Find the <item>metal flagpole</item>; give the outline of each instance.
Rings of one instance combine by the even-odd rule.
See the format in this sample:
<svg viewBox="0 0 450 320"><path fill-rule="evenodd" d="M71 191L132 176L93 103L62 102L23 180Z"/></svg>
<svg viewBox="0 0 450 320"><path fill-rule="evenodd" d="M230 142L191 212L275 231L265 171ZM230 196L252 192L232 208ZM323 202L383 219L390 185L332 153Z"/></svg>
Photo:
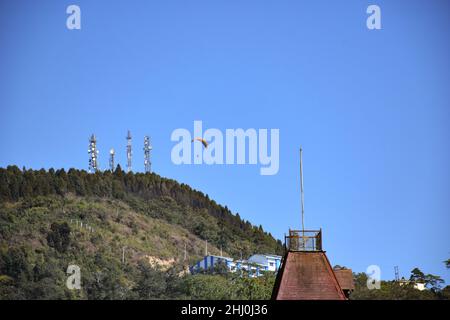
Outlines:
<svg viewBox="0 0 450 320"><path fill-rule="evenodd" d="M304 230L305 230L304 225L304 199L303 182L303 178L302 159L302 149L300 146L300 173L301 197L301 203L302 221L302 227L303 243L303 247L305 247L305 243Z"/></svg>

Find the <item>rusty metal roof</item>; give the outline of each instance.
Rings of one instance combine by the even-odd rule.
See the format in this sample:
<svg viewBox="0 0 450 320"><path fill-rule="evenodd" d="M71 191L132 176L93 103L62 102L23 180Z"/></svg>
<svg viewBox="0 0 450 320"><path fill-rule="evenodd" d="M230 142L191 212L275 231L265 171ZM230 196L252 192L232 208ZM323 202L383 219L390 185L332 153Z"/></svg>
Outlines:
<svg viewBox="0 0 450 320"><path fill-rule="evenodd" d="M334 272L339 283L343 291L344 290L354 290L355 288L353 277L353 274L351 269L334 269Z"/></svg>
<svg viewBox="0 0 450 320"><path fill-rule="evenodd" d="M345 300L346 298L340 286L327 257L324 251L287 251L284 257L281 268L278 273L274 288L272 295L272 299L281 300Z"/></svg>

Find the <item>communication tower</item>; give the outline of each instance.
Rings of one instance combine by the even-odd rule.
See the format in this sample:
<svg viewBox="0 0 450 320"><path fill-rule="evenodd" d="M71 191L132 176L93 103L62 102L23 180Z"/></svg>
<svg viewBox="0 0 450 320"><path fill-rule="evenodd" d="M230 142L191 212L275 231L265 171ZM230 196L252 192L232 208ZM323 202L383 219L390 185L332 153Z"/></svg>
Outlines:
<svg viewBox="0 0 450 320"><path fill-rule="evenodd" d="M115 155L115 151L112 147L112 149L110 149L110 156L109 161L110 171L113 172L114 172L115 165L114 161Z"/></svg>
<svg viewBox="0 0 450 320"><path fill-rule="evenodd" d="M400 279L399 272L399 268L398 266L394 266L395 277L395 281L397 281L397 283Z"/></svg>
<svg viewBox="0 0 450 320"><path fill-rule="evenodd" d="M131 172L132 168L132 139L130 130L128 130L128 133L126 138L127 140L127 172Z"/></svg>
<svg viewBox="0 0 450 320"><path fill-rule="evenodd" d="M146 174L151 172L151 154L152 146L150 142L150 138L149 136L145 136L144 139L144 149L143 147L144 153L144 166Z"/></svg>
<svg viewBox="0 0 450 320"><path fill-rule="evenodd" d="M89 147L88 151L89 155L89 170L88 168L89 173L98 171L98 155L99 151L97 149L96 142L96 138L94 134L92 134L89 140Z"/></svg>

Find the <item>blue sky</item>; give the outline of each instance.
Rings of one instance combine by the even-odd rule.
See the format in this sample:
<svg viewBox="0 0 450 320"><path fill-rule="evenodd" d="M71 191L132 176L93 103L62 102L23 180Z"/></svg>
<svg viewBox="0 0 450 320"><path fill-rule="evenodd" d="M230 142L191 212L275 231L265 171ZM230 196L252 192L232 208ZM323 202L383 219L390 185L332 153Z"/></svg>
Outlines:
<svg viewBox="0 0 450 320"><path fill-rule="evenodd" d="M130 129L134 137L134 170L143 171L143 136L148 133L154 142L153 169L159 174L191 185L281 239L288 229L300 227L298 148L303 145L306 228L323 228L324 246L332 264L342 264L361 272L374 263L381 267L382 278L393 279L395 265L399 266L401 275L407 277L412 268L418 266L425 272L442 275L450 283L450 274L441 262L449 257L450 157L448 142L450 113L450 61L450 10L448 1L238 1L234 0L148 1L1 1L0 10L0 167L12 164L34 168L88 168L87 139L91 133L97 134L101 168L107 168L108 149L116 148L118 163L125 165L125 132ZM169 157L174 143L169 138L174 129L185 128L193 132L193 120L203 120L203 128L276 128L280 129L280 170L276 176L261 176L256 165L175 166ZM381 7L382 30L367 30L366 9L372 3ZM72 3L81 7L81 30L67 30L66 9Z"/></svg>

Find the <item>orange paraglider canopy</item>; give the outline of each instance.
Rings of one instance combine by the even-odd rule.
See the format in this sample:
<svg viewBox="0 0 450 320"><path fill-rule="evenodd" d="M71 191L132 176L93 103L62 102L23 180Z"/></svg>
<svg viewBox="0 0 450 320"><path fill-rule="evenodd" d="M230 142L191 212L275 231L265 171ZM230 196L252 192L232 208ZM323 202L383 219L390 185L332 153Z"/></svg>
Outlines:
<svg viewBox="0 0 450 320"><path fill-rule="evenodd" d="M192 142L196 141L200 141L206 149L208 146L208 142L205 140L199 137L195 137L197 138L192 139Z"/></svg>

